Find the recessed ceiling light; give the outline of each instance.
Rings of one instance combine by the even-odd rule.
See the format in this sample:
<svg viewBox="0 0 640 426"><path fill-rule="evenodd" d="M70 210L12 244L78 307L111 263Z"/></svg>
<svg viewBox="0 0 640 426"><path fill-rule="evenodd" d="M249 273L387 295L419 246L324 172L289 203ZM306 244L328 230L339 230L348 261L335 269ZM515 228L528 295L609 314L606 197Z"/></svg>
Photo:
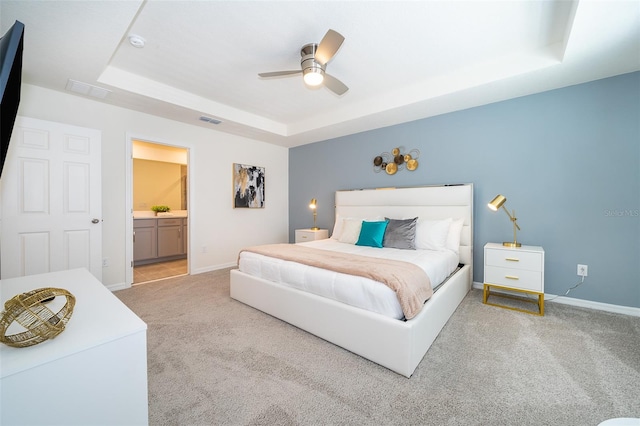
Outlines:
<svg viewBox="0 0 640 426"><path fill-rule="evenodd" d="M129 41L131 45L137 48L143 48L145 44L145 39L140 36L136 35L130 35L129 37Z"/></svg>

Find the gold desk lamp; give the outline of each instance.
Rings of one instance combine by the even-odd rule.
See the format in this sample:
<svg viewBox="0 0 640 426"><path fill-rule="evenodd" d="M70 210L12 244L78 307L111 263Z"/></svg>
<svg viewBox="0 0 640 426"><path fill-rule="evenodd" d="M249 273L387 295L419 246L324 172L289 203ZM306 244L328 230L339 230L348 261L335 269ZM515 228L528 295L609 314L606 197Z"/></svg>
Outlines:
<svg viewBox="0 0 640 426"><path fill-rule="evenodd" d="M510 247L521 247L521 243L517 242L516 234L517 230L521 230L517 223L517 219L515 216L515 210L513 210L511 214L504 205L506 201L506 197L502 195L498 195L487 205L491 210L496 211L501 207L502 207L509 217L513 224L514 239L513 242L503 242L503 246Z"/></svg>
<svg viewBox="0 0 640 426"><path fill-rule="evenodd" d="M314 226L310 229L313 230L318 230L320 229L316 226L317 214L317 200L314 198L310 201L309 208L313 210L313 212Z"/></svg>

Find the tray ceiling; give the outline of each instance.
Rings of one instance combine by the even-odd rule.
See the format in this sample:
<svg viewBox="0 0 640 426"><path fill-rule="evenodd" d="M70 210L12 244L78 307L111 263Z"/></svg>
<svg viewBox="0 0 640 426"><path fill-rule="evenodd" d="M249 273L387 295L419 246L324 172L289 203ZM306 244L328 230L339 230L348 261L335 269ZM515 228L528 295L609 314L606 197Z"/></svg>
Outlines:
<svg viewBox="0 0 640 426"><path fill-rule="evenodd" d="M640 66L640 3L636 1L345 1L54 1L0 1L2 34L18 19L26 25L23 82L64 92L69 79L107 89L112 92L99 101L196 125L290 147L382 127L639 70ZM299 75L267 79L258 77L259 72L300 69L300 48L307 43L318 43L329 28L343 34L345 41L326 69L350 88L340 97L325 88L308 89ZM128 40L132 34L144 38L144 48L133 47ZM198 120L203 115L222 121L216 125Z"/></svg>

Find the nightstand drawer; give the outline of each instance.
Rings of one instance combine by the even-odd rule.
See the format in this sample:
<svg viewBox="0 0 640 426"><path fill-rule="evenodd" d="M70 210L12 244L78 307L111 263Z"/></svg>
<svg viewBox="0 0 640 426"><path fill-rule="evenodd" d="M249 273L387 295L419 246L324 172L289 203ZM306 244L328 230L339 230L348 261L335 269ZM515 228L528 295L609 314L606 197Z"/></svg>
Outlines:
<svg viewBox="0 0 640 426"><path fill-rule="evenodd" d="M486 265L513 269L535 271L542 271L542 254L540 253L527 252L515 250L486 250L485 257L485 261Z"/></svg>
<svg viewBox="0 0 640 426"><path fill-rule="evenodd" d="M496 267L492 266L485 266L485 278L483 282L502 286L511 287L539 292L543 292L542 272L521 269Z"/></svg>
<svg viewBox="0 0 640 426"><path fill-rule="evenodd" d="M298 243L319 240L328 238L328 230L324 229L315 230L309 229L296 229L295 232L295 242Z"/></svg>
<svg viewBox="0 0 640 426"><path fill-rule="evenodd" d="M300 242L311 241L315 240L315 237L312 233L300 231L296 231L296 242Z"/></svg>

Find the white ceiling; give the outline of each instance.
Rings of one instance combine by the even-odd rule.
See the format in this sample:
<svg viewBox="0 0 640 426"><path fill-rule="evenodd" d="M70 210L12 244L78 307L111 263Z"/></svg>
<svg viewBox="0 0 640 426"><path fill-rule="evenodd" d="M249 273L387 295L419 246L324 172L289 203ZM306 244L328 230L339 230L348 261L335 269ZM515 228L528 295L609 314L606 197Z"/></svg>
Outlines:
<svg viewBox="0 0 640 426"><path fill-rule="evenodd" d="M25 24L23 82L64 92L69 78L113 90L102 102L289 147L382 127L557 88L640 70L640 0L578 1L527 0L493 1L172 1L165 0L85 1L64 1L0 0L0 23L3 34L17 19ZM346 39L326 70L351 88L340 97L325 88L308 89L299 75L268 79L258 78L259 72L299 69L300 49L306 43L319 42L329 28L341 33ZM134 48L127 39L133 33L147 40L144 48ZM218 126L198 121L201 114L223 120Z"/></svg>

